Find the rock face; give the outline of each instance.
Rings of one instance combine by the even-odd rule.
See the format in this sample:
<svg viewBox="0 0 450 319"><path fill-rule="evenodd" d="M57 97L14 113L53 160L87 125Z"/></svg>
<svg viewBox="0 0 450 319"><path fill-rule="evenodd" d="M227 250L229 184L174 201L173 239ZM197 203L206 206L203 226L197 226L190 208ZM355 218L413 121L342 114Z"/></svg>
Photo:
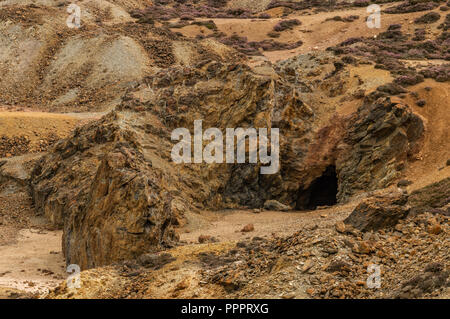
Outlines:
<svg viewBox="0 0 450 319"><path fill-rule="evenodd" d="M394 180L400 177L401 171L410 156L414 154L419 150L424 130L423 122L418 116L414 114L404 105L393 103L388 99L376 100L373 104L363 105L351 121L349 125L348 134L345 139L346 147L351 147L351 150L342 152L342 156L337 161L337 167L340 172L339 177L339 189L338 198L343 201L359 190L372 190L386 187Z"/></svg>
<svg viewBox="0 0 450 319"><path fill-rule="evenodd" d="M407 196L401 193L392 193L390 194L381 195L369 198L360 203L344 221L345 224L350 225L361 231L374 231L385 228L395 226L399 220L405 218L408 214L410 207L406 205L408 198Z"/></svg>
<svg viewBox="0 0 450 319"><path fill-rule="evenodd" d="M176 238L172 228L181 222L186 210L243 207L261 208L267 200L275 200L284 205L300 208L322 205L322 201L343 202L358 193L386 186L398 177L399 167L407 165L408 156L418 148L423 130L423 123L406 106L393 103L387 98L365 103L352 114L344 117L325 109L319 98L325 94L336 96L354 94L338 88L335 83L345 84L350 75L342 68L337 69L332 56L320 57L309 56L282 63L276 67L264 66L253 69L241 64L225 64L206 60L193 67L173 67L146 78L124 97L121 105L100 120L77 129L72 136L59 142L35 167L31 180L36 207L58 226L64 227L63 246L67 262L79 264L83 268L95 267L115 261L133 258L163 248ZM175 164L170 155L175 142L171 140L171 132L178 128L187 128L193 137L195 120L203 120L203 131L209 128L217 128L223 132L228 128L280 128L280 171L271 175L260 175L261 163L225 164ZM302 75L305 63L312 63L321 70L316 76L323 79L324 85L316 91L312 89L317 78L298 83L295 74ZM334 188L321 193L330 178L335 182Z"/></svg>
<svg viewBox="0 0 450 319"><path fill-rule="evenodd" d="M161 195L160 180L151 174L147 163L141 159L133 150L121 145L116 145L115 149L105 155L102 161L89 191L85 208L79 214L71 214L64 228L64 235L63 250L67 260L80 262L80 267L86 268L102 264L106 264L111 260L119 260L128 258L138 257L141 252L148 251L167 244L176 237L173 230L169 228L173 214L170 205L170 197Z"/></svg>
<svg viewBox="0 0 450 319"><path fill-rule="evenodd" d="M161 195L161 180L156 176L151 174L148 164L138 151L135 134L128 130L122 130L118 125L111 125L107 122L117 118L113 112L103 119L76 132L70 140L62 141L55 146L54 152L42 159L33 172L35 186L33 195L38 209L43 211L55 224L64 227L63 248L67 263L77 263L83 268L88 268L109 263L111 261L137 257L143 252L168 244L177 237L170 228L172 215L170 197ZM59 164L42 166L50 162ZM48 184L58 185L56 189Z"/></svg>

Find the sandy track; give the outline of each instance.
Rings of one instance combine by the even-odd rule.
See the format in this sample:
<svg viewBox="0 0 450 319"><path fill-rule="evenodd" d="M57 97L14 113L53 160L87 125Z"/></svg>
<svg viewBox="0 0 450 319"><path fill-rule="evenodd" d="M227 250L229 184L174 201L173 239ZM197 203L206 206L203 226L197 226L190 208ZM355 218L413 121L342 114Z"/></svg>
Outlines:
<svg viewBox="0 0 450 319"><path fill-rule="evenodd" d="M31 293L42 293L55 286L66 278L64 259L61 250L61 231L39 231L35 229L24 229L19 232L16 242L10 245L0 246L0 288L12 288Z"/></svg>
<svg viewBox="0 0 450 319"><path fill-rule="evenodd" d="M212 212L206 212L196 215L191 214L188 218L188 222L179 238L189 243L197 243L200 235L211 236L221 242L231 241L235 241L257 237L285 236L293 233L305 227L326 227L334 224L338 221L345 219L350 213L355 205L354 203L344 205L340 205L328 208L320 209L313 211L293 211L289 212L269 211L264 211L256 213L251 210L236 210ZM248 224L253 224L255 231L247 232L241 232L242 228Z"/></svg>

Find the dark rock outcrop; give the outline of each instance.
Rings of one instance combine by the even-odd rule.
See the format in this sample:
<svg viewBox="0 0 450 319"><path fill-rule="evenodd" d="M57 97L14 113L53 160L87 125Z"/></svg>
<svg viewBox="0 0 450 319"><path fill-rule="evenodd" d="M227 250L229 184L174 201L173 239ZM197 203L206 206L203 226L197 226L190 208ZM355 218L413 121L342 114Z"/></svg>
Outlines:
<svg viewBox="0 0 450 319"><path fill-rule="evenodd" d="M385 228L395 226L399 220L405 218L408 214L410 207L406 205L408 197L402 193L393 193L389 194L381 195L369 198L361 202L344 221L345 224L350 225L361 231L374 231Z"/></svg>
<svg viewBox="0 0 450 319"><path fill-rule="evenodd" d="M418 149L423 130L423 123L407 106L394 103L385 98L372 103L366 102L352 115L344 117L324 111L320 96L324 94L332 96L345 94L341 84L348 80L344 65L339 71L322 73L323 83L316 93L312 81L299 83L297 79L302 73L304 63L318 63L307 57L286 61L275 68L267 67L253 70L244 65L205 61L194 68L174 67L147 78L125 96L121 105L100 120L77 129L72 136L57 143L51 152L42 158L33 171L31 182L36 208L56 224L64 228L63 247L67 262L79 264L83 268L95 267L117 261L136 258L141 254L163 249L177 238L172 228L183 223L184 212L189 210L246 207L261 208L267 200L276 200L282 204L300 208L299 199L307 196L322 197L308 192L312 183L321 177L328 167L333 167L331 178L337 180L335 201L344 202L356 194L388 186L399 177L398 166L407 164L408 156ZM175 142L171 140L171 132L177 128L187 128L193 137L194 120L203 120L203 131L213 127L225 132L225 128L280 128L280 170L272 175L260 175L261 163L249 163L235 164L218 163L174 164L170 154ZM328 70L336 69L335 61L329 55L326 60Z"/></svg>
<svg viewBox="0 0 450 319"><path fill-rule="evenodd" d="M348 134L345 139L347 150L341 152L336 165L339 172L339 189L338 198L342 201L348 198L359 190L374 190L389 186L392 182L400 177L402 167L400 163L406 163L410 157L420 149L424 128L422 120L405 105L393 103L388 98L379 100L372 104L362 105L348 125Z"/></svg>

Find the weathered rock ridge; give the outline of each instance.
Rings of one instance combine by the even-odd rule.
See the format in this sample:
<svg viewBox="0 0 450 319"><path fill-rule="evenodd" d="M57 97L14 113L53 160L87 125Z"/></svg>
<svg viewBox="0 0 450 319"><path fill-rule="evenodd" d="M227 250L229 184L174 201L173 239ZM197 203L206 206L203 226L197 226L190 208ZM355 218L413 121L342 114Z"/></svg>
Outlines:
<svg viewBox="0 0 450 319"><path fill-rule="evenodd" d="M290 206L299 208L314 207L328 201L329 194L318 194L316 186L325 171L336 180L335 201L344 202L355 195L387 186L397 180L413 154L419 149L424 127L421 119L413 113L408 106L394 103L388 98L363 103L355 112L345 116L324 111L318 96L331 93L328 85L334 82L343 86L348 80L348 73L335 65L331 57L324 59L308 55L308 61L313 60L325 70L314 79L298 82L295 74L301 74L305 62L300 58L272 67L268 65L253 70L244 65L206 61L194 67L173 67L146 78L124 97L122 104L109 114L98 121L77 129L71 137L60 141L36 166L31 177L33 194L37 209L58 225L64 228L63 247L67 263L77 263L83 268L95 267L130 258L171 245L176 238L173 227L183 222L184 211L198 209L218 209L238 207L262 207L265 201L273 199ZM189 129L193 135L194 120L203 120L203 129L214 127L224 132L226 128L280 128L280 171L273 175L259 175L260 164L174 164L171 159L171 150L175 142L171 141L171 131L181 127ZM341 90L332 94L345 96L347 92ZM316 86L318 78L325 84Z"/></svg>

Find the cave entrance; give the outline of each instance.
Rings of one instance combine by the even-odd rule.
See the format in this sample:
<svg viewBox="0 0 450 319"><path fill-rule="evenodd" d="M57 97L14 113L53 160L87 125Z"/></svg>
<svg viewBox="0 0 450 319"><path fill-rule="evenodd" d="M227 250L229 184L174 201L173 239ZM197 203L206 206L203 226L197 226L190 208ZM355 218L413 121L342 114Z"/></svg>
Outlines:
<svg viewBox="0 0 450 319"><path fill-rule="evenodd" d="M297 204L297 209L315 209L319 206L331 206L336 204L337 202L338 180L336 172L336 167L333 165L327 167L323 174L318 178L312 182L310 186L305 190L301 190L298 197Z"/></svg>

